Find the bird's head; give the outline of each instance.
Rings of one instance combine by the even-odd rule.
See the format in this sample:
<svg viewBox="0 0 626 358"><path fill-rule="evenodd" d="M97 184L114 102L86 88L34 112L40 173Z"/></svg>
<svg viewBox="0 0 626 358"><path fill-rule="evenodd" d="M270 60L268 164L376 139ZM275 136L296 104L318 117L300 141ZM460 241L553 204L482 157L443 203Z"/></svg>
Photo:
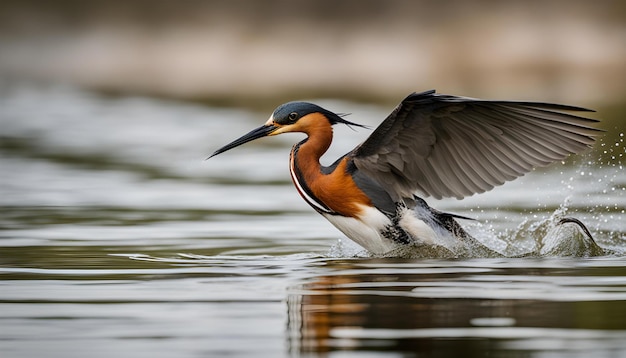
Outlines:
<svg viewBox="0 0 626 358"><path fill-rule="evenodd" d="M210 158L246 143L259 138L291 132L302 132L310 135L315 131L325 127L329 128L333 125L341 123L351 126L366 127L343 119L342 115L336 114L312 103L304 102L289 102L279 106L272 114L265 124L253 130L239 138L217 150L208 158Z"/></svg>

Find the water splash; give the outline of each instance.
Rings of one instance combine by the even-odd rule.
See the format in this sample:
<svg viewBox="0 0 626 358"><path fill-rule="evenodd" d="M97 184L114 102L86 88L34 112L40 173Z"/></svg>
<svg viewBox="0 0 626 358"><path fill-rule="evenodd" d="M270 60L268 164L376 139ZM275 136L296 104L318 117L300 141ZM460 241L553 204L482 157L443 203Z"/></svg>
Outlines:
<svg viewBox="0 0 626 358"><path fill-rule="evenodd" d="M589 231L583 223L576 219L570 218L564 218L558 222L556 226L552 228L540 243L539 255L544 256L550 256L563 257L567 256L582 257L586 257L601 256L609 253L597 244Z"/></svg>
<svg viewBox="0 0 626 358"><path fill-rule="evenodd" d="M597 244L591 233L583 222L569 215L570 200L569 196L548 218L537 220L525 220L513 231L497 234L492 231L482 230L477 238L485 245L507 257L587 257L607 255L615 252L611 250L603 248Z"/></svg>
<svg viewBox="0 0 626 358"><path fill-rule="evenodd" d="M355 258L360 257L372 257L372 254L357 244L350 240L345 238L340 238L336 243L332 245L329 251L326 255L331 258L338 258L353 257Z"/></svg>
<svg viewBox="0 0 626 358"><path fill-rule="evenodd" d="M374 255L348 240L340 240L330 249L328 256L333 258L342 257L372 257L407 258L411 259L420 258L481 258L514 257L590 257L617 254L615 250L604 248L597 244L591 233L581 220L568 216L570 199L566 198L564 202L547 218L538 220L524 220L515 230L497 233L491 226L478 222L466 225L473 237L465 242L465 246L461 249L453 251L443 246L419 244L402 246L383 255Z"/></svg>

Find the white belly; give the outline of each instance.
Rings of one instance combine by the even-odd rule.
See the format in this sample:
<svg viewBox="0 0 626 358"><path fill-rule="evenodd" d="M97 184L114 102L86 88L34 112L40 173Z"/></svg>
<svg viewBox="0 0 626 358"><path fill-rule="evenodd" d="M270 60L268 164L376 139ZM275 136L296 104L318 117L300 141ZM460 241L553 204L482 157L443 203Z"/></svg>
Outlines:
<svg viewBox="0 0 626 358"><path fill-rule="evenodd" d="M392 224L391 220L381 212L375 208L363 206L361 215L357 218L346 217L338 215L322 214L324 217L349 238L367 250L375 254L383 254L395 249L402 245L399 241L393 240L382 235ZM401 216L398 224L402 230L407 233L416 244L449 246L448 240L440 235L429 225L424 221L418 218L412 210L406 209L400 213Z"/></svg>
<svg viewBox="0 0 626 358"><path fill-rule="evenodd" d="M397 243L381 235L381 232L388 226L392 224L390 220L381 212L375 208L367 207L363 207L362 214L359 219L337 215L321 214L350 239L369 251L376 254L383 254L397 248Z"/></svg>

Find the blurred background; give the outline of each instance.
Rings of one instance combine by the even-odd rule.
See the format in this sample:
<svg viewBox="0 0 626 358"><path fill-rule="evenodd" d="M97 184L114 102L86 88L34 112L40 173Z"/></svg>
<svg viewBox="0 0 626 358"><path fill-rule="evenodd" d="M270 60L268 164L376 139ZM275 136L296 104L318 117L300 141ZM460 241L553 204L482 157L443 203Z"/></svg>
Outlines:
<svg viewBox="0 0 626 358"><path fill-rule="evenodd" d="M114 93L137 93L205 101L216 104L274 107L277 102L297 98L327 97L395 103L407 93L434 88L441 92L475 97L532 99L594 105L623 101L626 81L626 2L617 0L494 1L329 0L205 1L132 0L128 1L82 0L4 0L0 5L0 75L6 79L26 79L66 83Z"/></svg>
<svg viewBox="0 0 626 358"><path fill-rule="evenodd" d="M626 154L626 0L495 1L331 0L202 1L128 0L1 0L0 5L0 315L4 328L0 334L1 357L196 357L200 356L259 357L296 356L300 353L362 350L371 357L410 356L418 350L427 356L604 357L626 356L626 178L623 167ZM576 247L538 259L402 260L370 258L300 199L289 180L287 155L298 134L256 141L204 162L209 153L264 122L279 103L299 99L312 100L333 111L351 114L349 120L375 127L408 92L430 90L469 97L549 101L593 108L605 134L592 149L485 193L464 199L426 200L437 209L479 219L462 223L473 236L509 258L537 254L561 215L575 216L586 224L602 247L617 254L585 259ZM322 164L329 164L367 137L371 131L337 126L336 137Z"/></svg>

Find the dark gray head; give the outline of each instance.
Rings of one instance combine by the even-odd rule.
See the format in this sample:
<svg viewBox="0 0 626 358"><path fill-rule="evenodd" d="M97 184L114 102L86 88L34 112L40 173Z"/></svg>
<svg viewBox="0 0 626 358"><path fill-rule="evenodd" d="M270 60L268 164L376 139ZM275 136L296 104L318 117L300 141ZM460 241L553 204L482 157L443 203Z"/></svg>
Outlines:
<svg viewBox="0 0 626 358"><path fill-rule="evenodd" d="M340 123L351 126L364 127L363 125L357 124L341 118L346 115L340 115L327 110L315 104L306 102L290 102L283 104L276 108L271 117L272 120L276 123L282 125L294 124L301 118L314 113L321 113L329 122L332 125Z"/></svg>

